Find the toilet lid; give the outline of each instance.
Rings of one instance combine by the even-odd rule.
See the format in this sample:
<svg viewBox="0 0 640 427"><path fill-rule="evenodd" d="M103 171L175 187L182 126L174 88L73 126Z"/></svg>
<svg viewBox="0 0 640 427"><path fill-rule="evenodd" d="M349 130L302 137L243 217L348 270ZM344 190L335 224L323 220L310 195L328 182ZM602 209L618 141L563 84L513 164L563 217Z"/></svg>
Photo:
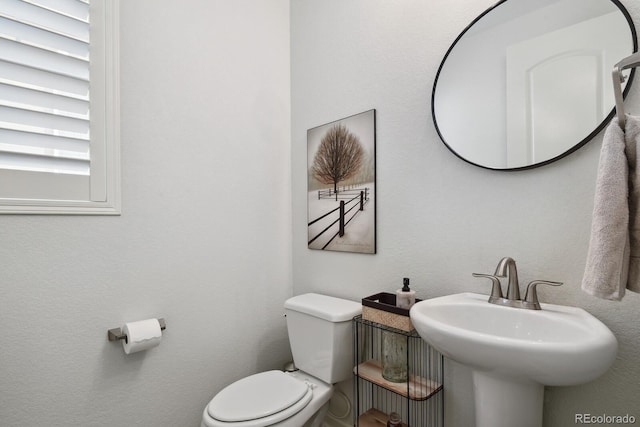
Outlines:
<svg viewBox="0 0 640 427"><path fill-rule="evenodd" d="M300 402L295 414L311 400L312 391L307 384L281 371L274 370L256 374L239 380L231 384L219 392L212 400L207 408L208 414L214 419L225 422L243 422L271 416L284 411L283 417L288 417L294 414L284 410Z"/></svg>

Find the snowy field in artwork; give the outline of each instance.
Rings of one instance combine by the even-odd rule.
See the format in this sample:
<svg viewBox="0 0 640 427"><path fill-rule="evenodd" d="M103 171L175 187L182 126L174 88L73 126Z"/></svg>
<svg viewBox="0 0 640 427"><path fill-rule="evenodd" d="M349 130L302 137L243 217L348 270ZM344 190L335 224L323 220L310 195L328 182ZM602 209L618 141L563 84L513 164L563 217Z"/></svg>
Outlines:
<svg viewBox="0 0 640 427"><path fill-rule="evenodd" d="M375 188L374 183L367 183L358 186L359 189L368 188L368 200L364 205L364 210L359 212L359 198L348 204L349 199L343 199L346 205L345 212L354 206L354 209L345 214L346 220L345 233L343 237L337 236L339 225L337 221L340 215L337 211L316 222L308 227L308 241L314 239L319 233L323 233L308 245L310 249L322 249L336 251L343 251L365 253L375 253ZM337 201L333 198L318 199L318 191L310 191L308 195L308 223L339 207L341 199Z"/></svg>

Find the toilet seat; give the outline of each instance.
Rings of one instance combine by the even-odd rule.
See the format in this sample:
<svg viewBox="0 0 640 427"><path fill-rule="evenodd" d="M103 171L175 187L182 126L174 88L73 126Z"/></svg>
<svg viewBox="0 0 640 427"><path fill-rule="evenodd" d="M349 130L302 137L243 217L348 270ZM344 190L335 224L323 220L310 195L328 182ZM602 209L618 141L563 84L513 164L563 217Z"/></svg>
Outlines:
<svg viewBox="0 0 640 427"><path fill-rule="evenodd" d="M294 415L304 408L311 400L313 396L313 389L309 384L281 371L274 370L260 373L239 380L231 384L219 392L211 401L207 407L207 413L211 418L214 426L253 427L269 426Z"/></svg>

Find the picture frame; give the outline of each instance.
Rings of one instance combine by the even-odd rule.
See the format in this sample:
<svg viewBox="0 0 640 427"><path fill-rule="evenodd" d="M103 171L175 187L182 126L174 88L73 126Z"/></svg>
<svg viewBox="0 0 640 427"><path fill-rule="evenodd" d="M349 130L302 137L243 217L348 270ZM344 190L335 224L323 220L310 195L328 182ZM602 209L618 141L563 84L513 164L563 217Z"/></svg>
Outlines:
<svg viewBox="0 0 640 427"><path fill-rule="evenodd" d="M307 167L308 249L371 254L375 254L377 250L376 221L376 110L372 109L351 116L318 126L307 131Z"/></svg>

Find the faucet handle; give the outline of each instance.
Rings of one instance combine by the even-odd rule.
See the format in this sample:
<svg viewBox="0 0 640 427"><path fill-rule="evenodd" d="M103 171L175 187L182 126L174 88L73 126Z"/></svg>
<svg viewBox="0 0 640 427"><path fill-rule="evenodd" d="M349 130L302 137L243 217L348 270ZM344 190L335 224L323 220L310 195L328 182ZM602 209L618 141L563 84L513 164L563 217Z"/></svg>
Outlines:
<svg viewBox="0 0 640 427"><path fill-rule="evenodd" d="M534 280L527 285L525 296L523 304L527 308L538 310L542 309L541 308L537 294L537 285L542 285L559 286L563 284L562 282L558 282L542 280Z"/></svg>
<svg viewBox="0 0 640 427"><path fill-rule="evenodd" d="M500 282L498 278L494 275L476 273L472 273L472 276L478 278L486 278L492 280L492 288L490 297L489 301L495 300L503 298L502 290Z"/></svg>

